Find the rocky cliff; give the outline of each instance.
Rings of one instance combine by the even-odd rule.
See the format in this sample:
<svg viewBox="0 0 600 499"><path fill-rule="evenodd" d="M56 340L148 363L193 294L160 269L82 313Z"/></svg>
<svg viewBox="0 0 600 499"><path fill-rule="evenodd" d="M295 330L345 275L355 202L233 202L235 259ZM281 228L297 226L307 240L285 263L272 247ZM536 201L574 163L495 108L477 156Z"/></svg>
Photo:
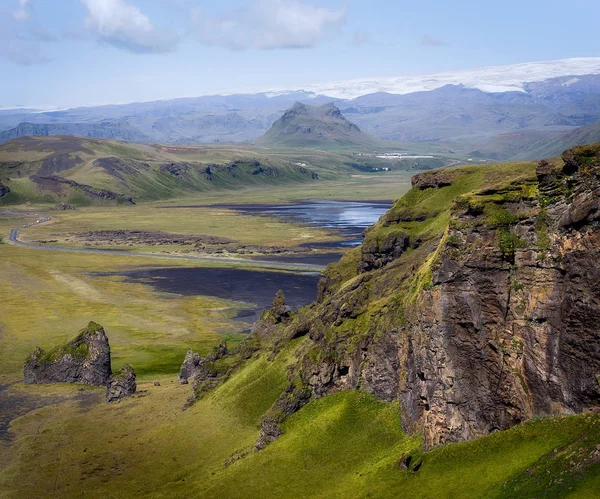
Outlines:
<svg viewBox="0 0 600 499"><path fill-rule="evenodd" d="M67 383L83 383L88 385L101 386L106 384L111 374L111 363L109 342L103 327L91 321L86 328L82 329L74 339L50 352L46 352L38 347L27 358L24 365L24 382L30 384L41 384L62 382Z"/></svg>
<svg viewBox="0 0 600 499"><path fill-rule="evenodd" d="M348 253L339 263L329 267L319 283L318 301L280 322L260 320L246 343L252 351L268 351L269 358L275 358L285 345L298 338L294 363L288 369L289 386L263 419L257 447L261 448L281 433L280 423L309 400L338 390L359 389L371 392L381 399L399 402L403 425L408 432L422 432L425 447L474 438L509 427L533 416L556 413L574 413L600 408L600 269L600 145L577 148L550 162L461 167L415 176L412 190L365 234L362 246Z"/></svg>

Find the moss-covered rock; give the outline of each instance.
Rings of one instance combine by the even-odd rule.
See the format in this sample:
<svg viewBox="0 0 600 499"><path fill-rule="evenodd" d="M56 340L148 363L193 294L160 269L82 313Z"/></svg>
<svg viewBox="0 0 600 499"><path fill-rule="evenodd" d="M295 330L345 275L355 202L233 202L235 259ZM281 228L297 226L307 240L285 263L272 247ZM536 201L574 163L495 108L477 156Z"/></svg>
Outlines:
<svg viewBox="0 0 600 499"><path fill-rule="evenodd" d="M60 382L73 383L81 383L98 386L105 385L111 375L111 369L110 348L107 336L102 326L92 321L86 327L82 329L74 339L48 352L38 347L27 357L24 366L24 383L35 384L56 383Z"/></svg>

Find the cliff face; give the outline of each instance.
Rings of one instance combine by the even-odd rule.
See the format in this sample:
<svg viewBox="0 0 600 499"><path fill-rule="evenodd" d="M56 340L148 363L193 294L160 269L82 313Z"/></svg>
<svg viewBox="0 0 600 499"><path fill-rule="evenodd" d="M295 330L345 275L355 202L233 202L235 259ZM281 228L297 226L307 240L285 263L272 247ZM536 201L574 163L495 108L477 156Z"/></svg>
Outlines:
<svg viewBox="0 0 600 499"><path fill-rule="evenodd" d="M1 181L0 183L0 198L10 193L10 188L2 183Z"/></svg>
<svg viewBox="0 0 600 499"><path fill-rule="evenodd" d="M339 263L330 267L319 283L319 300L296 314L289 321L268 330L268 341L258 325L249 341L261 343L274 356L291 339L301 338L297 351L298 362L289 368L289 386L265 417L261 437L278 436L277 425L311 398L344 389L363 389L386 401L399 401L405 430L422 432L425 447L473 438L509 427L535 415L580 412L600 407L600 246L600 145L567 151L560 161L458 168L423 174L413 179L413 189L365 234L363 245L347 254Z"/></svg>
<svg viewBox="0 0 600 499"><path fill-rule="evenodd" d="M422 430L426 445L474 438L498 429L505 429L525 419L541 414L580 412L600 406L600 287L600 233L598 229L600 190L598 164L586 167L584 159L566 156L564 165L556 167L543 161L537 169L537 196L516 195L517 186L504 192L476 195L455 206L449 230L432 274L432 289L422 292L406 326L406 334L398 345L406 377L399 383L407 428Z"/></svg>

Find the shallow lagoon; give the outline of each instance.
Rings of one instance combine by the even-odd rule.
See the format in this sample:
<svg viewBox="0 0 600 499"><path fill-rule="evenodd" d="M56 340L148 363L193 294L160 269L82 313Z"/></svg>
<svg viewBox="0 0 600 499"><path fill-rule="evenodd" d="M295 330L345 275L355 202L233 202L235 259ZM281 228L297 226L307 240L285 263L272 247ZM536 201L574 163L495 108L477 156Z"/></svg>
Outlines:
<svg viewBox="0 0 600 499"><path fill-rule="evenodd" d="M240 310L238 316L246 322L252 322L257 319L263 309L269 306L276 292L281 288L285 292L287 304L295 309L315 301L319 275L315 273L298 273L226 268L195 267L191 268L160 268L131 271L119 274L134 282L143 282L149 284L159 291L187 295L203 295L247 303L249 308ZM308 245L316 248L338 248L338 253L315 253L311 255L260 257L260 260L273 260L294 263L317 263L322 265L338 260L342 254L339 248L360 244L361 235L365 228L376 222L391 206L391 202L366 202L310 200L288 205L217 205L218 207L236 210L242 216L256 216L277 217L310 227L330 229L335 234L342 237L342 241ZM194 206L200 210L206 206Z"/></svg>

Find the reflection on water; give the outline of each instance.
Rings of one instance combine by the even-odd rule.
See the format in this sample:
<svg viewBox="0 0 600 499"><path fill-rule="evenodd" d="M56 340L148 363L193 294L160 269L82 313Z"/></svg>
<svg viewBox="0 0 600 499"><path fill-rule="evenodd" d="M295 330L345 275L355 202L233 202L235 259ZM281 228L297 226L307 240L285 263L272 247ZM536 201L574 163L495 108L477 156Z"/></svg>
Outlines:
<svg viewBox="0 0 600 499"><path fill-rule="evenodd" d="M341 245L356 245L360 243L361 235L365 228L375 223L391 207L391 202L376 202L310 200L300 203L285 205L218 205L221 207L233 209L244 215L254 215L276 217L300 223L309 227L329 229L340 233L347 240Z"/></svg>
<svg viewBox="0 0 600 499"><path fill-rule="evenodd" d="M171 268L143 269L118 273L129 281L149 284L159 291L187 295L206 295L251 304L253 308L240 311L239 317L245 322L251 322L257 319L262 309L269 306L278 289L284 290L287 304L294 309L311 303L316 297L319 275L251 270L200 267L196 268ZM221 208L234 210L241 215L276 217L309 227L330 229L345 238L342 242L307 243L312 249L360 244L362 231L377 221L391 206L391 202L357 202L310 200L305 202L288 205L245 205L177 206L183 208ZM326 264L340 258L341 252L319 254L259 257L264 260L273 259L293 262Z"/></svg>

